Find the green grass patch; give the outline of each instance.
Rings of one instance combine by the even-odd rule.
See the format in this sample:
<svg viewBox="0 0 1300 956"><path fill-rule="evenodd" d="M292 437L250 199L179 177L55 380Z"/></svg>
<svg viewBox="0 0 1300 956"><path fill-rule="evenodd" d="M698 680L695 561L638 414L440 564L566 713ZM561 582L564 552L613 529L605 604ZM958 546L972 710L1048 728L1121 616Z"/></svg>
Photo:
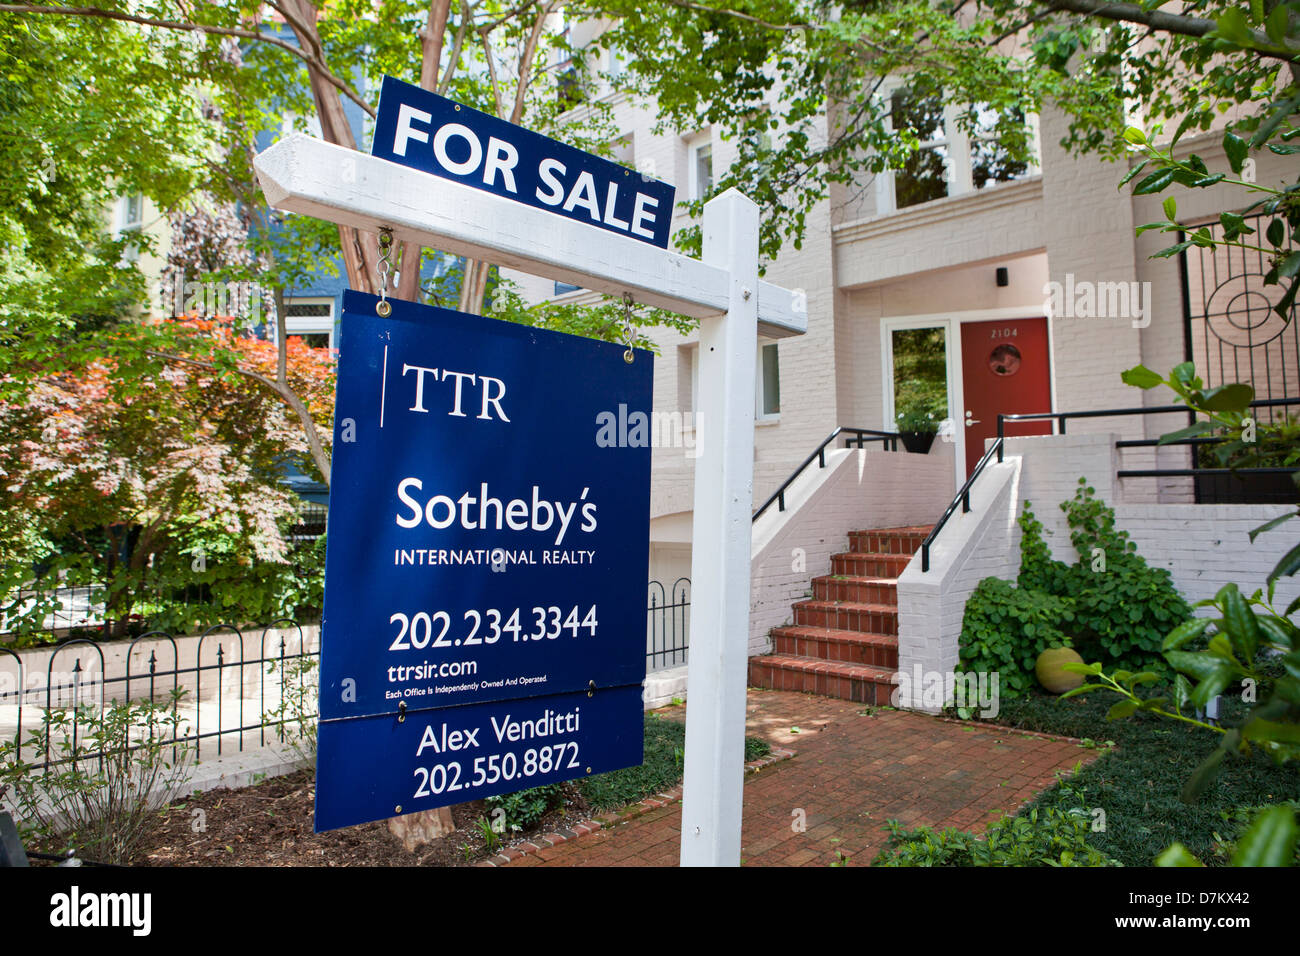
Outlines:
<svg viewBox="0 0 1300 956"><path fill-rule="evenodd" d="M1215 851L1220 838L1231 839L1237 837L1239 809L1279 803L1300 796L1300 774L1294 766L1276 766L1264 755L1228 758L1212 786L1197 803L1186 804L1179 795L1198 764L1219 744L1217 733L1142 714L1116 721L1106 721L1106 711L1120 698L1101 693L1063 700L1036 693L1018 700L1004 700L997 724L1090 740L1104 747L1108 741L1115 744L1070 779L1068 791L1058 786L1041 794L1020 815L1035 807L1069 810L1073 807L1100 808L1105 812L1105 829L1087 834L1090 845L1129 866L1150 866L1157 855L1177 840L1208 865L1225 862ZM1247 708L1239 699L1224 697L1221 721L1229 726L1243 717Z"/></svg>

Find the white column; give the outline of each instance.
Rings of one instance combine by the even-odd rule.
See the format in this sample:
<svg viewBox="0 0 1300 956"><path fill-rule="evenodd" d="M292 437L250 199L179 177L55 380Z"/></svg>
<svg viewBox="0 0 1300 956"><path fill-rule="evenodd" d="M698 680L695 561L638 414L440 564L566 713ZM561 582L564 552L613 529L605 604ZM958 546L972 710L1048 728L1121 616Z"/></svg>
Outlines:
<svg viewBox="0 0 1300 956"><path fill-rule="evenodd" d="M758 205L733 189L706 203L703 221L703 261L730 273L728 310L723 316L700 320L698 430L692 543L692 597L680 865L740 865L750 571L758 285Z"/></svg>

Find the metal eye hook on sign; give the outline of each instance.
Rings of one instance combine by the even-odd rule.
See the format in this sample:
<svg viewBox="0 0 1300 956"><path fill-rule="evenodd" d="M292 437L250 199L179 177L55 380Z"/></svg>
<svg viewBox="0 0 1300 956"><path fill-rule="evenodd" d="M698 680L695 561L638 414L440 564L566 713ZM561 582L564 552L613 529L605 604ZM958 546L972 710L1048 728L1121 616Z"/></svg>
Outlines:
<svg viewBox="0 0 1300 956"><path fill-rule="evenodd" d="M379 258L377 269L380 282L380 300L376 305L376 312L382 319L391 315L392 307L387 301L386 296L389 275L391 271L391 262L390 257L392 249L393 237L392 230L387 227L381 227L379 231Z"/></svg>
<svg viewBox="0 0 1300 956"><path fill-rule="evenodd" d="M634 362L634 356L633 347L635 340L632 325L632 312L633 298L630 292L625 291L622 296L624 311L624 334L626 349L623 360L630 365Z"/></svg>

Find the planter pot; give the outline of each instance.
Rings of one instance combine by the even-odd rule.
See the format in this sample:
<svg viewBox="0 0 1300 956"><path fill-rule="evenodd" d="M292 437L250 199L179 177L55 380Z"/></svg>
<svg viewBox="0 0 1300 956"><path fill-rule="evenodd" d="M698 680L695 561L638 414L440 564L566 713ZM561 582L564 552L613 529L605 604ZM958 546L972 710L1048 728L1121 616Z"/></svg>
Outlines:
<svg viewBox="0 0 1300 956"><path fill-rule="evenodd" d="M936 437L936 432L913 432L903 431L899 433L904 447L910 453L924 454L928 453Z"/></svg>
<svg viewBox="0 0 1300 956"><path fill-rule="evenodd" d="M1042 652L1036 660L1035 673L1040 684L1051 693L1060 694L1080 686L1084 683L1084 675L1064 671L1061 666L1067 663L1083 663L1080 655L1071 648L1052 648Z"/></svg>

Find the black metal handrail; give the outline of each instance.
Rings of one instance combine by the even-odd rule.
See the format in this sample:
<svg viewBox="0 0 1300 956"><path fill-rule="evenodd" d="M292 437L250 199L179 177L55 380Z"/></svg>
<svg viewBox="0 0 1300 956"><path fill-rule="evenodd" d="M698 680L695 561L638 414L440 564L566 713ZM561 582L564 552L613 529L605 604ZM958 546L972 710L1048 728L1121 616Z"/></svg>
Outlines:
<svg viewBox="0 0 1300 956"><path fill-rule="evenodd" d="M1058 430L1056 434L1066 434L1066 420L1074 418L1121 417L1135 415L1147 415L1173 413L1186 413L1194 416L1195 410L1185 405L1166 405L1119 409L1087 410L1083 411L1006 414L998 413L998 439L1004 438L1004 422L1053 420ZM1294 398L1271 399L1251 401L1248 407L1275 407L1300 404L1300 397ZM1151 446L1160 444L1159 439L1117 441L1119 447ZM1168 445L1196 443L1195 439L1164 443Z"/></svg>
<svg viewBox="0 0 1300 956"><path fill-rule="evenodd" d="M980 460L941 517L924 540L921 547L923 573L928 572L930 563L929 557L931 545L952 515L960 503L963 513L970 512L970 491L973 485L995 454L1000 464L1002 457L1003 436L999 435Z"/></svg>
<svg viewBox="0 0 1300 956"><path fill-rule="evenodd" d="M844 448L855 447L861 449L868 442L881 442L888 450L897 451L900 434L896 432L887 432L853 427L841 426L835 429L754 513L751 520L755 521L776 501L780 512L785 510L785 492L791 485L815 459L819 461L819 468L825 468L825 449L842 434L846 434Z"/></svg>
<svg viewBox="0 0 1300 956"><path fill-rule="evenodd" d="M1187 413L1194 418L1195 410L1185 405L1166 405L1131 408L1039 413L998 414L997 437L922 544L922 572L928 572L930 546L960 503L968 513L970 488L995 453L998 463L1004 462L1005 422L1016 422L1052 420L1058 434L1066 434L1066 422L1072 418L1093 418L1176 413ZM1116 477L1188 477L1239 474L1271 474L1292 473L1298 469L1282 467L1120 470ZM1300 397L1251 401L1248 407L1266 408L1300 404ZM1163 443L1168 446L1219 443L1222 439L1207 437L1192 437ZM1160 439L1134 439L1115 442L1118 447L1147 447L1161 445Z"/></svg>

